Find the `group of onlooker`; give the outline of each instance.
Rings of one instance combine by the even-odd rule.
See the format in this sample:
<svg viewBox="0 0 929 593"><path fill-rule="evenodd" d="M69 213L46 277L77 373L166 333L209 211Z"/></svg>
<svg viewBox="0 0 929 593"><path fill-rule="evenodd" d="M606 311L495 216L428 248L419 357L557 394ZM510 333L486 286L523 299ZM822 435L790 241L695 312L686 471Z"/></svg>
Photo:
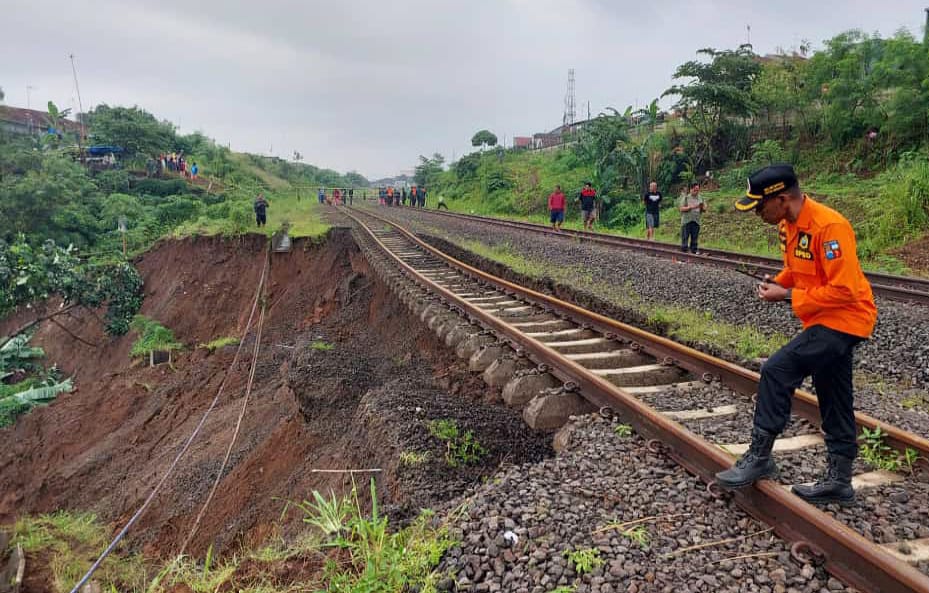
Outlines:
<svg viewBox="0 0 929 593"><path fill-rule="evenodd" d="M380 205L393 206L406 206L409 201L409 206L424 208L426 204L427 191L425 186L411 185L408 191L406 187L398 188L391 186L383 186L378 189L378 197ZM447 209L443 201L442 205Z"/></svg>
<svg viewBox="0 0 929 593"><path fill-rule="evenodd" d="M199 173L199 167L196 162L192 162L189 166L182 152L173 152L169 153L162 153L153 158L149 158L146 164L146 172L149 177L157 175L159 177L164 176L166 171L174 173L178 173L187 179L194 179L198 177Z"/></svg>
<svg viewBox="0 0 929 593"><path fill-rule="evenodd" d="M677 208L681 215L681 251L698 253L698 240L702 213L706 211L707 206L705 201L700 195L700 183L694 183L684 189L678 199ZM646 237L650 240L654 240L654 232L660 223L660 209L663 198L656 182L652 181L643 196L645 211ZM597 193L588 180L577 195L576 202L579 202L585 230L592 230L597 216ZM550 214L550 222L554 230L559 231L565 219L567 199L560 185L556 185L554 192L548 197L548 206Z"/></svg>
<svg viewBox="0 0 929 593"><path fill-rule="evenodd" d="M355 192L354 187L350 188L333 188L331 193L327 193L325 188L319 186L317 195L319 204L340 205L344 204L352 206ZM364 197L366 200L366 191Z"/></svg>

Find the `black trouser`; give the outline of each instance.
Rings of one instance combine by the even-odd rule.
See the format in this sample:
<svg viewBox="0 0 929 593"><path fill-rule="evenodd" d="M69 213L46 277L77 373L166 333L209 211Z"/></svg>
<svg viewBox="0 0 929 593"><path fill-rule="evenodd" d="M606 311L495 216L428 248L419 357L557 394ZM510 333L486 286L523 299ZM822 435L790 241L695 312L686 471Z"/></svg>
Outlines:
<svg viewBox="0 0 929 593"><path fill-rule="evenodd" d="M266 224L266 212L264 211L257 211L256 214L256 223L258 226L262 226Z"/></svg>
<svg viewBox="0 0 929 593"><path fill-rule="evenodd" d="M698 238L700 227L699 222L691 221L682 225L681 236L681 250L685 252L688 250L688 242L689 244L689 250L693 253L697 253L698 249Z"/></svg>
<svg viewBox="0 0 929 593"><path fill-rule="evenodd" d="M857 431L854 417L852 371L854 347L864 339L819 325L814 325L803 331L766 361L762 368L754 419L754 425L776 435L781 433L789 420L793 393L801 384L805 377L812 375L820 410L826 445L829 452L851 458L857 457Z"/></svg>
<svg viewBox="0 0 929 593"><path fill-rule="evenodd" d="M445 208L447 211L448 209L447 205L443 202L439 202L437 206L437 209L440 209Z"/></svg>

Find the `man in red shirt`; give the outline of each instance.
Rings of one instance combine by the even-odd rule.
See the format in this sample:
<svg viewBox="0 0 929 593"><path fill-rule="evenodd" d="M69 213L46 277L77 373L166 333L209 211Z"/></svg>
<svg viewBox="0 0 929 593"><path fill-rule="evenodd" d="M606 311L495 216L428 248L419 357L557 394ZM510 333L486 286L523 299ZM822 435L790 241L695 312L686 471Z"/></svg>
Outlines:
<svg viewBox="0 0 929 593"><path fill-rule="evenodd" d="M556 185L553 193L548 198L548 205L550 212L550 222L554 230L559 231L564 220L564 216L566 203L566 197L562 190L560 185Z"/></svg>

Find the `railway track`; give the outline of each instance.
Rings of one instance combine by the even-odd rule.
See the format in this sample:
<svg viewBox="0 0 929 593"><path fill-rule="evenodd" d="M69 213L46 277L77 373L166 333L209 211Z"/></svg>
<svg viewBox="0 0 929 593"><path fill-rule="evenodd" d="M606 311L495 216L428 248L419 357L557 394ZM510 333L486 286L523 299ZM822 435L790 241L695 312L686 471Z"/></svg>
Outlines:
<svg viewBox="0 0 929 593"><path fill-rule="evenodd" d="M568 237L624 249L629 249L660 257L697 262L759 274L766 273L773 275L782 269L782 262L778 259L714 249L701 249L700 254L682 253L676 245L595 232L567 229L555 233L550 227L535 223L453 212L430 210L432 214L475 221L532 232ZM929 305L929 279L872 272L865 272L875 294L893 300Z"/></svg>
<svg viewBox="0 0 929 593"><path fill-rule="evenodd" d="M751 515L773 527L776 533L792 544L791 554L814 558L841 581L864 591L929 591L929 538L880 544L870 541L826 512L790 494L787 485L767 480L729 495L718 491L713 482L715 473L727 467L748 443L713 440L709 426L750 413L758 379L757 373L485 273L433 248L399 225L372 213L343 209L356 222L359 243L376 270L420 318L477 371L482 371L488 384L502 388L505 402L522 410L527 422L536 427L553 427L569 413L599 410L632 425L656 449L660 449L701 479L719 496L728 496ZM774 449L783 455L823 447L815 396L799 389L795 395L795 434L779 439ZM888 443L899 450L910 449L929 458L929 441L861 414L855 416L860 427L881 427L888 435ZM889 484L917 484L921 477L859 468L853 481L860 495ZM686 409L679 406L651 407L655 395L671 393L681 402L709 384L716 389L711 407L699 402Z"/></svg>

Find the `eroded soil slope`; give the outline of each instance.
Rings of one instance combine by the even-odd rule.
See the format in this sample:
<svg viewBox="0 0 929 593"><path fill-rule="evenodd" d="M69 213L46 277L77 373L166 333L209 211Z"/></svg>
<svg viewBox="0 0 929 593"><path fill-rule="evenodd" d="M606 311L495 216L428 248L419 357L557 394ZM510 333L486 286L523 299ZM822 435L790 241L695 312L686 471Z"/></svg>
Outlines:
<svg viewBox="0 0 929 593"><path fill-rule="evenodd" d="M277 523L286 500L303 500L311 490L344 490L351 485L346 474L313 472L317 470L377 468L379 496L398 517L457 495L465 485L493 471L502 461L528 461L547 456L549 435L530 432L513 413L492 403L496 398L378 283L346 231L334 230L323 245L297 242L292 253L272 255L268 314L252 398L232 460L193 546L194 554L214 542L219 550L263 539ZM96 313L83 310L61 322L95 347L79 343L55 325L45 323L34 338L77 384L76 391L20 419L13 427L0 431L0 520L7 522L19 514L64 509L94 510L104 519L118 524L130 518L208 407L234 355L235 345L210 353L196 345L221 337L241 334L265 255L262 237L241 239L195 238L161 243L137 263L145 281L146 298L141 312L168 326L187 347L173 365L149 368L128 359L133 335L111 340L103 336ZM170 555L184 538L217 473L241 404L249 360L244 356L230 377L228 390L189 453L132 536L131 543L153 554ZM489 452L479 465L454 469L444 464L442 443L429 435L425 423L434 418L454 418L464 428L472 430ZM410 468L398 462L402 451L430 452L426 462ZM285 521L285 530L296 527L300 519L292 512ZM0 331L21 321L13 318L0 326ZM244 343L250 352L252 335Z"/></svg>

